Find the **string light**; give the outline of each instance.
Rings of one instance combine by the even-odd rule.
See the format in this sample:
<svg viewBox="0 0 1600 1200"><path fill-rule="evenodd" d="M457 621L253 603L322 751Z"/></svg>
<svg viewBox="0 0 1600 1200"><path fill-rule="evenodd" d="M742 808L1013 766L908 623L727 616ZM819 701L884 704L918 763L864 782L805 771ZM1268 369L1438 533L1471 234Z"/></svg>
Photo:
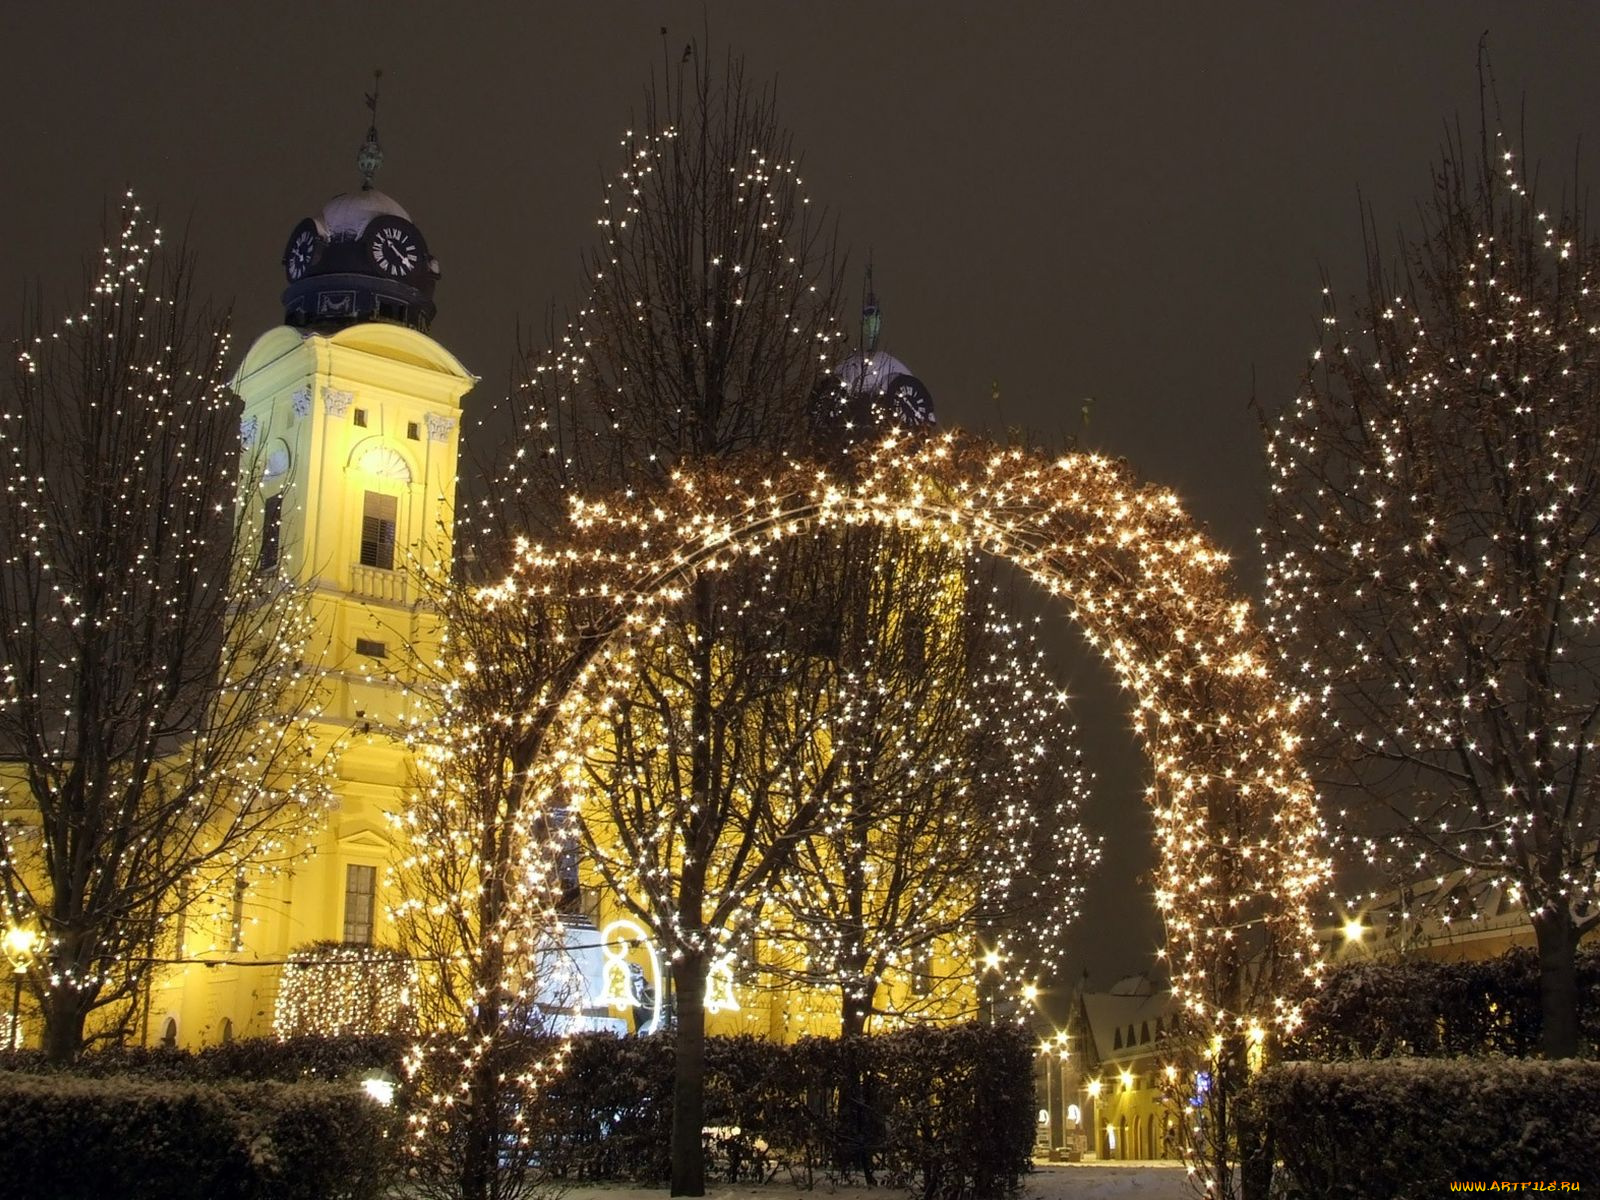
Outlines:
<svg viewBox="0 0 1600 1200"><path fill-rule="evenodd" d="M274 1034L280 1038L310 1033L328 1035L402 1032L409 1023L410 1006L416 989L416 968L408 955L396 949L335 943L324 943L291 952L280 978L273 1019Z"/></svg>
<svg viewBox="0 0 1600 1200"><path fill-rule="evenodd" d="M1045 456L953 433L926 442L892 434L865 454L859 477L836 476L807 462L750 482L729 471L676 472L670 494L645 502L616 499L571 502L572 542L557 549L525 543L511 577L480 595L490 609L542 596L578 562L593 573L572 600L605 600L611 614L604 649L588 662L560 704L562 719L550 760L565 807L581 811L591 785L584 765L596 735L591 717L627 693L647 647L695 572L721 571L743 558L756 559L809 526L878 524L909 528L1011 560L1058 597L1131 694L1134 725L1155 769L1150 794L1162 858L1156 897L1167 926L1173 988L1199 1025L1242 1031L1250 1017L1287 1027L1298 1021L1298 997L1317 979L1321 965L1307 898L1329 875L1312 790L1295 759L1303 713L1274 683L1247 604L1233 593L1226 560L1192 525L1171 493L1138 485L1123 467L1096 455ZM1239 1002L1239 967L1258 963L1258 992Z"/></svg>
<svg viewBox="0 0 1600 1200"><path fill-rule="evenodd" d="M1394 915L1408 921L1425 897L1433 918L1496 916L1501 902L1519 905L1531 918L1542 949L1569 962L1579 934L1598 920L1595 698L1600 694L1600 579L1594 549L1600 416L1593 397L1600 310L1595 243L1583 241L1582 212L1558 218L1538 209L1512 152L1497 132L1492 159L1476 163L1457 145L1436 171L1435 202L1423 209L1424 229L1397 264L1378 275L1355 323L1346 323L1324 288L1323 334L1306 385L1267 431L1271 506L1263 540L1268 618L1285 679L1299 688L1326 739L1316 747L1329 787L1349 788L1360 803L1337 815L1338 844L1400 891ZM1329 897L1334 910L1370 908L1366 899ZM1363 923L1351 919L1343 930L1352 946L1364 937Z"/></svg>

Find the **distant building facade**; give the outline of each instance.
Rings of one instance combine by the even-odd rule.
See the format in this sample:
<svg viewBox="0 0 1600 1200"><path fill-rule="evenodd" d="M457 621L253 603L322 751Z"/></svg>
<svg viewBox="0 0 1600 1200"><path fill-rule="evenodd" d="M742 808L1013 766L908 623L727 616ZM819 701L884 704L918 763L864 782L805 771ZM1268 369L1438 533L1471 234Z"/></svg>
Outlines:
<svg viewBox="0 0 1600 1200"><path fill-rule="evenodd" d="M1142 974L1121 979L1104 992L1093 992L1081 986L1074 995L1065 1029L1041 1045L1042 1082L1039 1094L1050 1132L1052 1157L1124 1161L1178 1158L1181 1154L1179 1076L1176 1036L1179 1010L1170 988ZM1202 1075L1194 1086L1206 1086Z"/></svg>

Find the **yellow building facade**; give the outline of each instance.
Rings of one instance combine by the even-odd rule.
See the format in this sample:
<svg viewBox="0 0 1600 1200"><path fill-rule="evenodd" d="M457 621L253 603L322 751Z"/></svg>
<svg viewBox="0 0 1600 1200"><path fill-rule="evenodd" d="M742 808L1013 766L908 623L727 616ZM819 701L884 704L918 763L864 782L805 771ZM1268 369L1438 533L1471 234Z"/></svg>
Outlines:
<svg viewBox="0 0 1600 1200"><path fill-rule="evenodd" d="M291 864L241 873L231 895L211 895L187 907L150 980L141 1039L189 1047L273 1034L282 985L297 952L319 943L392 948L397 942L386 879L400 858L389 826L417 782L416 764L399 736L414 696L406 665L425 658L439 631L417 581L451 571L462 400L477 380L430 332L438 268L420 231L399 204L369 184L337 197L295 227L285 252L285 323L256 339L235 374L234 387L242 401L241 449L254 485L240 512L261 569L305 590L315 623L305 652L324 680L315 738L331 767L332 802L324 822L306 830ZM587 867L575 865L585 897L565 919L565 954L583 982L577 1026L641 1033L667 1020L665 966ZM728 961L714 966L708 989L708 1032L753 1034L784 1040L839 1032L840 1000L837 986L754 986L751 974ZM969 969L941 944L925 955L924 969L939 977L949 1017L971 1015L974 1005ZM939 1018L909 975L883 984L881 999Z"/></svg>
<svg viewBox="0 0 1600 1200"><path fill-rule="evenodd" d="M1177 1159L1182 1152L1185 1099L1207 1085L1203 1075L1193 1079L1194 1088L1178 1087L1180 1055L1175 1041L1179 1012L1170 990L1143 976L1130 976L1103 992L1078 991L1065 1030L1041 1047L1042 1080L1039 1095L1045 1107L1052 1157L1108 1161Z"/></svg>
<svg viewBox="0 0 1600 1200"><path fill-rule="evenodd" d="M190 1046L271 1033L279 980L291 951L312 943L393 944L383 888L395 852L386 826L414 782L411 758L393 734L405 719L405 663L436 636L428 611L416 594L418 573L449 570L461 399L476 380L452 355L425 333L397 323L370 321L318 333L285 325L262 335L246 354L234 384L244 402L241 442L261 482L239 517L258 524L262 570L277 570L307 591L315 623L306 656L319 664L324 685L317 743L331 755L334 799L322 828L308 831L295 863L268 873L247 873L230 901L185 915L176 936L175 965L159 972L152 985L147 1037Z"/></svg>

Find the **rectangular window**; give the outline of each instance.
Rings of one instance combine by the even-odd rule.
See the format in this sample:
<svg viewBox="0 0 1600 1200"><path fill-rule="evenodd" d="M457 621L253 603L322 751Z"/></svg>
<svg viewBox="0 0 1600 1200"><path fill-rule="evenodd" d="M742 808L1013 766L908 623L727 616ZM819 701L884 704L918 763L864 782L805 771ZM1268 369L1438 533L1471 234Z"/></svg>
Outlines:
<svg viewBox="0 0 1600 1200"><path fill-rule="evenodd" d="M407 437L411 440L420 440L420 425L416 422L408 422L407 427Z"/></svg>
<svg viewBox="0 0 1600 1200"><path fill-rule="evenodd" d="M358 427L367 427L368 423L368 411L364 408L356 407L353 413L353 424Z"/></svg>
<svg viewBox="0 0 1600 1200"><path fill-rule="evenodd" d="M361 565L393 570L397 515L397 497L371 492L366 492L364 500L360 556Z"/></svg>
<svg viewBox="0 0 1600 1200"><path fill-rule="evenodd" d="M345 896L343 940L347 945L370 945L373 940L376 879L376 867L352 864L347 866Z"/></svg>
<svg viewBox="0 0 1600 1200"><path fill-rule="evenodd" d="M283 495L280 493L267 498L264 504L262 531L258 564L258 571L265 572L276 568L279 560Z"/></svg>
<svg viewBox="0 0 1600 1200"><path fill-rule="evenodd" d="M357 653L367 657L380 658L386 658L386 643L371 639L358 637L355 642L355 648Z"/></svg>

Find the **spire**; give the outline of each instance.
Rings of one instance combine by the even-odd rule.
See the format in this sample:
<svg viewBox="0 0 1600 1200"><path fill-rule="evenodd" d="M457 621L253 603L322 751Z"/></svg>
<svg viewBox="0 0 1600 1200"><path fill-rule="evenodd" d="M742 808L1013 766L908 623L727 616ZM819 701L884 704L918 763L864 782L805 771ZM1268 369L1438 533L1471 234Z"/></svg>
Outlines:
<svg viewBox="0 0 1600 1200"><path fill-rule="evenodd" d="M376 123L379 92L382 70L377 68L374 72L374 91L365 95L365 103L371 113L371 119L365 140L358 152L357 165L362 181L362 191L373 189L373 180L383 161L383 154L379 143Z"/></svg>
<svg viewBox="0 0 1600 1200"><path fill-rule="evenodd" d="M876 350L882 323L881 311L873 287L873 267L870 252L866 268L864 288L865 296L862 312L862 333L863 353L871 355Z"/></svg>

